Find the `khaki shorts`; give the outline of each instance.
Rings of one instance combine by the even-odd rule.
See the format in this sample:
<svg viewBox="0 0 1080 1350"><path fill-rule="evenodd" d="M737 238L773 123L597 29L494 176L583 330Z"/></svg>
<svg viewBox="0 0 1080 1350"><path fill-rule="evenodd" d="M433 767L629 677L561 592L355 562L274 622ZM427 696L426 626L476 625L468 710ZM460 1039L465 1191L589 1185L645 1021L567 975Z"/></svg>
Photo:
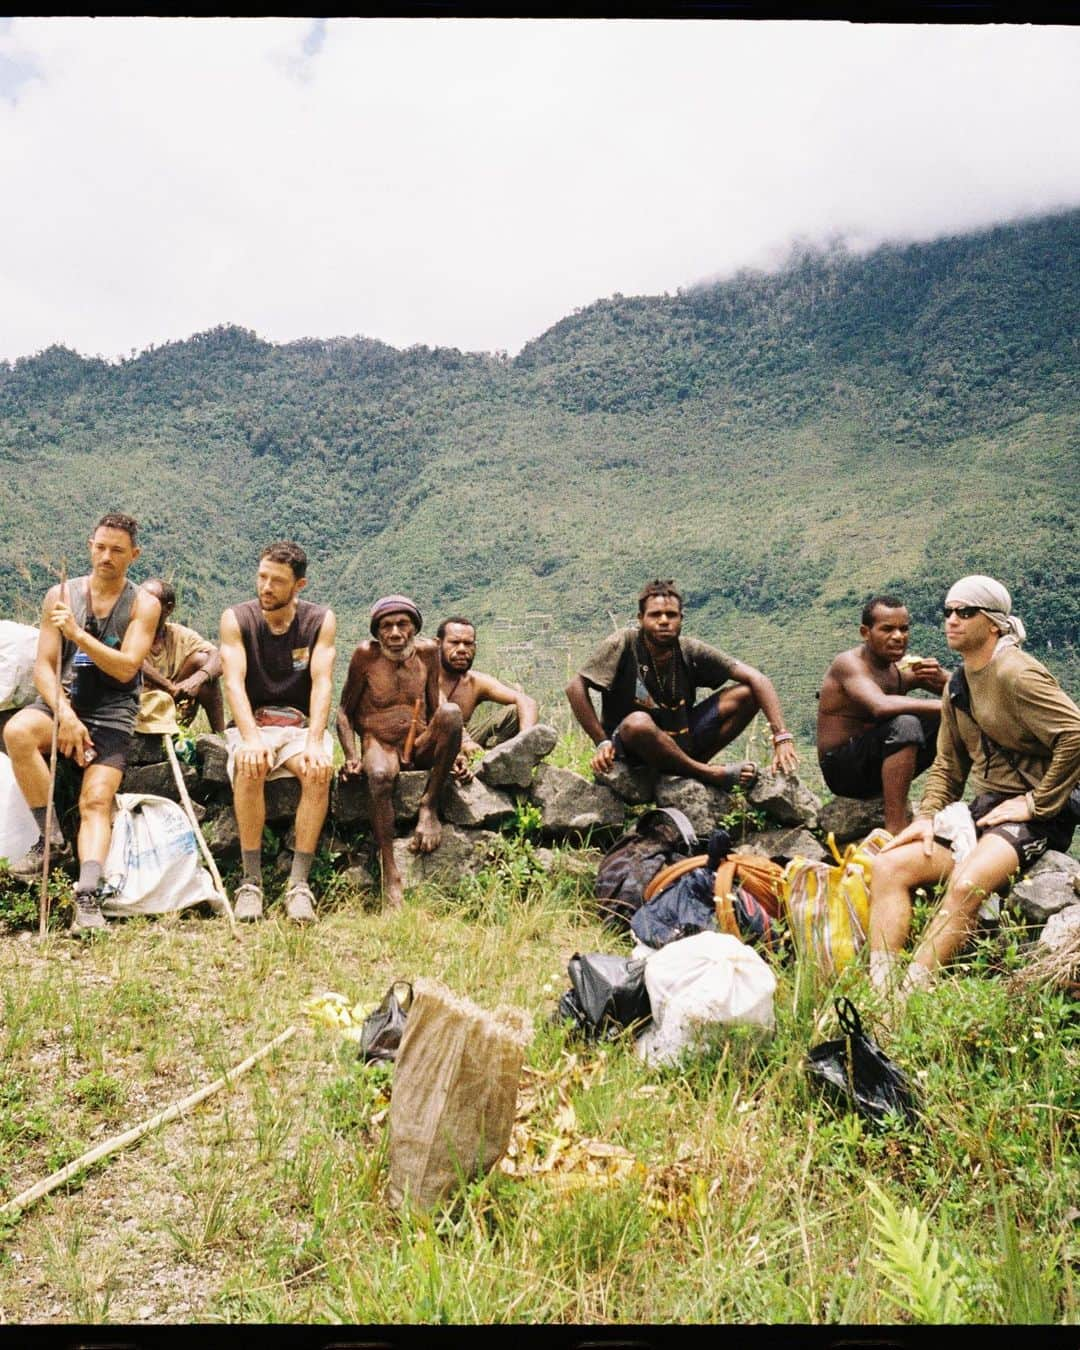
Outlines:
<svg viewBox="0 0 1080 1350"><path fill-rule="evenodd" d="M291 770L286 767L286 762L306 749L308 740L308 729L304 727L271 727L259 727L259 736L263 745L270 749L272 757L269 779L275 779L291 775ZM227 770L230 783L234 783L234 763L237 750L245 744L244 739L237 728L229 727L224 732L228 749ZM333 741L329 731L323 732L322 748L332 763Z"/></svg>

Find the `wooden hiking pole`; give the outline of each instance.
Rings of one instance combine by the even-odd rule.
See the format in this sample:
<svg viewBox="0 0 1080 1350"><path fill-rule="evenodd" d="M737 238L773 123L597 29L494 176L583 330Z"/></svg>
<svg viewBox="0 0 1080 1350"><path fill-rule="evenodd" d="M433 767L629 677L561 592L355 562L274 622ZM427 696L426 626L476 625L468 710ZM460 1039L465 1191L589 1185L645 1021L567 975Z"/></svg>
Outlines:
<svg viewBox="0 0 1080 1350"><path fill-rule="evenodd" d="M13 1219L32 1204L94 1163L136 1142L154 1129L171 1121L243 1075L260 1060L292 1037L298 1029L296 1025L291 1025L272 1041L235 1066L220 1078L119 1135L110 1138L20 1194L0 1207L0 1219Z"/></svg>
<svg viewBox="0 0 1080 1350"><path fill-rule="evenodd" d="M236 939L241 940L232 907L227 895L217 866L203 835L185 784L171 735L164 733L162 738L184 810L193 829L200 850L209 870L218 895L224 905L232 934Z"/></svg>
<svg viewBox="0 0 1080 1350"><path fill-rule="evenodd" d="M58 727L62 688L61 683L63 656L63 637L60 633L56 661L57 706L52 719L48 792L44 836L43 867L39 899L39 937L44 938L46 934L49 909L48 882L54 814L54 801L58 756ZM67 579L66 559L61 559L59 572L60 582L59 594L61 603L66 603L65 591Z"/></svg>
<svg viewBox="0 0 1080 1350"><path fill-rule="evenodd" d="M407 767L411 765L413 749L417 733L417 729L423 705L423 698L417 698L414 703L413 709L403 748L401 759L402 765Z"/></svg>

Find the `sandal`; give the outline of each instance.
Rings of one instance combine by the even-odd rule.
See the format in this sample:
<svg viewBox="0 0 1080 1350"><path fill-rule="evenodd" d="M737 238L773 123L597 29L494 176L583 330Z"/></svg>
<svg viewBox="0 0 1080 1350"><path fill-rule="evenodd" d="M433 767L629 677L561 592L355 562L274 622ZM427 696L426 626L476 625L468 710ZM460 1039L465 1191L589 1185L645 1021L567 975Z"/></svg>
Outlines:
<svg viewBox="0 0 1080 1350"><path fill-rule="evenodd" d="M757 783L759 775L758 765L752 761L743 761L742 763L731 766L723 774L719 785L723 790L730 792L736 787L745 793L749 793ZM748 769L752 771L751 776L745 780L743 776Z"/></svg>

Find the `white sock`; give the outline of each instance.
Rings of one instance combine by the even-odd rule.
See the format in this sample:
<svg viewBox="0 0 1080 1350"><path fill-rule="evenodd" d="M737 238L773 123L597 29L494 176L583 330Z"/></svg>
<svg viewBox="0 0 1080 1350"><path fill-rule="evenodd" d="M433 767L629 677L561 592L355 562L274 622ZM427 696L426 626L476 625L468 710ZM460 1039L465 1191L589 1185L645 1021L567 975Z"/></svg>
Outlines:
<svg viewBox="0 0 1080 1350"><path fill-rule="evenodd" d="M898 967L898 958L897 954L888 949L871 950L870 957L870 977L873 987L880 992L887 994L891 992L896 983Z"/></svg>

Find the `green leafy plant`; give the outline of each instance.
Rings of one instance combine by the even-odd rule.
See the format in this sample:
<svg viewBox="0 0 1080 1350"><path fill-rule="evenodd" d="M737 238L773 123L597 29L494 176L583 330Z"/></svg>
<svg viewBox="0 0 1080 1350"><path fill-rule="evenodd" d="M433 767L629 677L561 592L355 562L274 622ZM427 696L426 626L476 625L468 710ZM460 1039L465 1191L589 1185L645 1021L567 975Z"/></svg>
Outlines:
<svg viewBox="0 0 1080 1350"><path fill-rule="evenodd" d="M888 1294L900 1311L919 1323L954 1323L965 1319L966 1311L956 1278L959 1268L958 1259L945 1261L938 1238L931 1238L929 1222L913 1205L899 1209L879 1185L867 1176L864 1182L877 1203L873 1211L875 1237L879 1254L871 1263L889 1282Z"/></svg>

